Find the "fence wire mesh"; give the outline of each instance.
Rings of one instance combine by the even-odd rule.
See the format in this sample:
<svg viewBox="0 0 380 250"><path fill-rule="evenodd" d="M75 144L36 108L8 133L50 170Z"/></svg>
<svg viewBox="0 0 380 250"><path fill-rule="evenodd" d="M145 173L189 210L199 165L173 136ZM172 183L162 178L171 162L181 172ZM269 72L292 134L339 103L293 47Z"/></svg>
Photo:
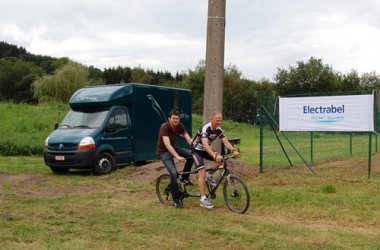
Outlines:
<svg viewBox="0 0 380 250"><path fill-rule="evenodd" d="M260 120L263 124L263 133L261 165L262 169L279 166L305 164L304 160L311 166L316 163L337 159L359 155L369 155L369 150L373 153L378 152L378 139L376 133L364 132L292 132L288 131L284 132L279 132L279 97L264 97L261 99L262 107L261 114L263 114ZM379 107L378 96L375 92L374 109L374 115L375 131L379 132ZM362 93L343 92L339 93L318 93L298 95L296 97L307 96L320 96L347 95L368 94L370 93Z"/></svg>

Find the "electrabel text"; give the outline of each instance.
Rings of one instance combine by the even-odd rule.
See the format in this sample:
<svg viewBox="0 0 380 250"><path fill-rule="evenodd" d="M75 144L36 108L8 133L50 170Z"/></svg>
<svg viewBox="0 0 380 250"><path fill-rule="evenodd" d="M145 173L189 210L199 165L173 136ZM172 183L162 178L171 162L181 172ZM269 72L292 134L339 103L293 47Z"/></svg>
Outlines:
<svg viewBox="0 0 380 250"><path fill-rule="evenodd" d="M339 113L342 114L345 112L345 107L344 105L338 106L330 105L332 106L320 106L314 107L307 105L308 106L303 106L303 113L306 114L335 114Z"/></svg>

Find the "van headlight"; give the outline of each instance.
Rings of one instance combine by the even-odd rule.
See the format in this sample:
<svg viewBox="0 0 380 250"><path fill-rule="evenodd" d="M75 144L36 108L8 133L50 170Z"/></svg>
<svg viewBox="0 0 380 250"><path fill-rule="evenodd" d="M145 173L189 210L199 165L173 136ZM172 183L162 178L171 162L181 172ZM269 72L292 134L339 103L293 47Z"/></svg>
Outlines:
<svg viewBox="0 0 380 250"><path fill-rule="evenodd" d="M84 137L80 142L77 149L83 149L96 148L95 142L94 141L92 137Z"/></svg>
<svg viewBox="0 0 380 250"><path fill-rule="evenodd" d="M47 149L48 149L48 145L49 137L48 137L45 139L45 143L44 148Z"/></svg>

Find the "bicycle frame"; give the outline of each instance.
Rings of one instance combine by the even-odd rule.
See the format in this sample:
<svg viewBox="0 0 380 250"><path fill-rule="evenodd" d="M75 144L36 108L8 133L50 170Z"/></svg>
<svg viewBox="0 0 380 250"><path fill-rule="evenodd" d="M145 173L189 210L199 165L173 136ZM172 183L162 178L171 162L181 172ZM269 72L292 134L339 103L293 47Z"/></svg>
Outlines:
<svg viewBox="0 0 380 250"><path fill-rule="evenodd" d="M230 173L228 166L228 159L233 157L226 157L223 162L223 165L218 167L211 168L207 168L205 172L219 171L223 171L219 178L216 181L216 185L214 186L210 185L206 180L206 186L209 193L205 196L207 196L213 199L217 198L216 197L216 192L218 188L222 182L224 178L228 176ZM201 197L199 193L191 193L187 192L186 185L182 185L183 193L183 198L194 197ZM178 172L178 176L181 176L185 174L195 174L199 172L199 170L195 170L193 171L188 172L184 172L182 171Z"/></svg>

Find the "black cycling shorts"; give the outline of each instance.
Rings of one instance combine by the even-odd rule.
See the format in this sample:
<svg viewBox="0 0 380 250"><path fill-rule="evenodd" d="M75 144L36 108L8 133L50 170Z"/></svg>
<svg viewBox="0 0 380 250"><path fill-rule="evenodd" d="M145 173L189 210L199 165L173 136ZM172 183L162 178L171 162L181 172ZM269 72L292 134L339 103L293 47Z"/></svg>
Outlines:
<svg viewBox="0 0 380 250"><path fill-rule="evenodd" d="M214 161L214 158L211 156L205 151L196 150L192 150L192 157L197 170L201 170L201 169L205 168L204 161L204 159L211 160L209 161Z"/></svg>

